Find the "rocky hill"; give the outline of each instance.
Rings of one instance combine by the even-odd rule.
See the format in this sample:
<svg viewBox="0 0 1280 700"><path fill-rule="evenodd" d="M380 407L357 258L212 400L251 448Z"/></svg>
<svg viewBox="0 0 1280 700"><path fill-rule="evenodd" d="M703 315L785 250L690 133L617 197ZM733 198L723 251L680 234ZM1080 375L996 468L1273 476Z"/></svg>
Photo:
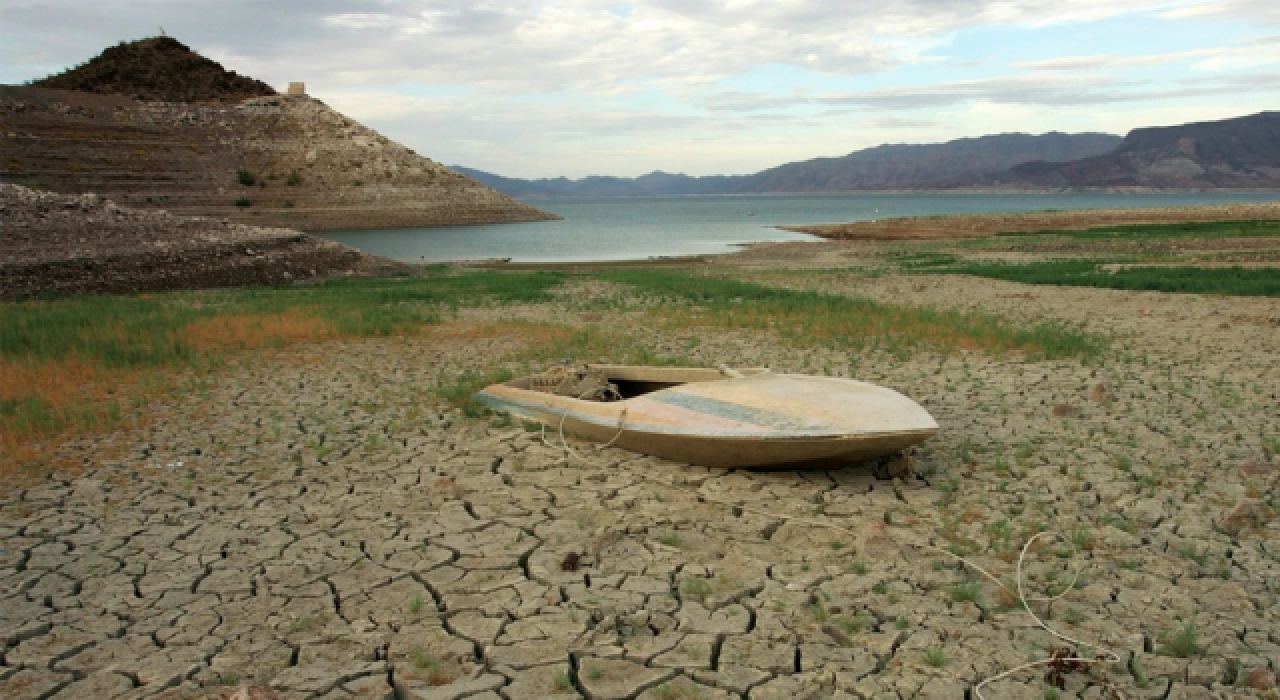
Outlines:
<svg viewBox="0 0 1280 700"><path fill-rule="evenodd" d="M1017 166L1004 173L953 183L960 185L974 185L1078 189L1100 188L1119 189L1269 189L1280 187L1280 112L1265 112L1249 116L1168 127L1135 129L1116 148L1106 154L1063 163L1031 162Z"/></svg>
<svg viewBox="0 0 1280 700"><path fill-rule="evenodd" d="M1121 142L1119 136L1097 133L1070 134L1055 132L1038 135L1013 133L961 139L939 144L888 144L853 152L842 157L822 158L786 164L749 175L696 177L658 172L634 178L594 176L576 180L562 179L520 180L455 166L458 170L505 193L515 196L629 196L726 194L805 193L920 188L945 179L996 173L1030 161L1066 161L1107 152Z"/></svg>
<svg viewBox="0 0 1280 700"><path fill-rule="evenodd" d="M405 273L410 267L289 229L250 227L220 219L175 216L164 211L127 208L96 194L64 195L35 191L15 185L0 184L0 299L19 299L53 294L114 293L255 285L275 285L298 281L315 281L327 278Z"/></svg>
<svg viewBox="0 0 1280 700"><path fill-rule="evenodd" d="M194 52L177 40L169 37L156 37L109 47L92 60L64 72L32 83L37 87L126 96L145 101L234 103L247 98L275 95L276 91L265 83L224 69L222 65Z"/></svg>
<svg viewBox="0 0 1280 700"><path fill-rule="evenodd" d="M196 55L174 40L154 39L110 49L87 64L49 80L49 84L72 84L91 91L26 86L0 87L0 131L7 145L0 161L0 181L65 193L99 193L130 207L166 209L177 214L211 216L260 225L315 230L408 227L543 220L555 217L452 171L359 124L311 97L268 94L235 101L248 80ZM141 66L136 57L149 54L163 65ZM183 95L184 101L147 97Z"/></svg>

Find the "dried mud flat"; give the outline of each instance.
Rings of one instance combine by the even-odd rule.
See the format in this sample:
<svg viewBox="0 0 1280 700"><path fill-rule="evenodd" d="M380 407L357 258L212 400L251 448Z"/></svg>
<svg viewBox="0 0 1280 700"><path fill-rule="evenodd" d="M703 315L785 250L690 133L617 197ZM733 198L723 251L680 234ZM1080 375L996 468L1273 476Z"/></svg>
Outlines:
<svg viewBox="0 0 1280 700"><path fill-rule="evenodd" d="M149 427L64 446L85 470L7 493L0 516L0 630L5 644L0 697L568 698L966 698L974 684L1061 645L997 589L919 542L949 547L1010 581L1018 548L1039 528L1063 531L1081 548L1082 580L1062 601L1034 607L1055 629L1120 654L1125 661L1066 676L1066 690L1046 690L1041 670L983 687L986 698L1109 697L1103 679L1128 698L1272 697L1280 650L1274 590L1280 582L1280 521L1272 520L1277 474L1278 306L1276 299L1228 299L1019 285L958 277L864 279L818 275L798 278L807 286L909 302L976 307L1006 315L1083 321L1114 338L1103 366L964 353L899 355L790 347L774 336L691 328L659 330L636 311L601 311L588 301L615 292L605 283L572 280L558 303L464 311L460 320L419 337L310 345L231 369L204 391L156 408ZM517 325L467 325L518 320L621 326L656 350L677 350L706 364L769 365L778 371L851 374L899 389L926 405L944 429L912 455L911 472L889 480L865 464L830 471L760 472L703 469L581 444L568 456L556 436L469 418L438 403L430 389L466 370L487 367L525 343ZM1066 547L1056 541L1032 553L1031 589L1063 581ZM835 524L858 536L789 520L788 516Z"/></svg>

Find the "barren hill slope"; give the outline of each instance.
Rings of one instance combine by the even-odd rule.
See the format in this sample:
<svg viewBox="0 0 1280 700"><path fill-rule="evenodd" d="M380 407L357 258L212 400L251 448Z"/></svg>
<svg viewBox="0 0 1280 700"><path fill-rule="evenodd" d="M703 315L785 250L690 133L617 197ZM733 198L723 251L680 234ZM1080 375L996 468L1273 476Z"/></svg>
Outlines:
<svg viewBox="0 0 1280 700"><path fill-rule="evenodd" d="M89 192L107 195L124 205L233 219L262 226L284 226L306 230L381 228L529 221L556 218L454 172L357 123L312 98L265 95L227 104L239 83L227 76L210 78L204 58L168 50L151 53L171 58L178 67L155 71L168 76L194 65L188 96L195 102L137 101L130 96L138 85L164 83L168 92L183 90L144 75L86 79L89 87L115 86L125 94L103 94L36 87L0 87L0 136L5 141L0 164L0 181L74 194ZM122 71L136 67L137 62L111 60L110 51L66 75L97 76L109 73L103 55Z"/></svg>
<svg viewBox="0 0 1280 700"><path fill-rule="evenodd" d="M1280 188L1280 112L1264 112L1259 114L1217 121L1185 124L1176 126L1135 129L1110 153L1063 163L1031 162L1016 166L1004 173L983 179L982 184L1076 188L1116 188L1267 189Z"/></svg>

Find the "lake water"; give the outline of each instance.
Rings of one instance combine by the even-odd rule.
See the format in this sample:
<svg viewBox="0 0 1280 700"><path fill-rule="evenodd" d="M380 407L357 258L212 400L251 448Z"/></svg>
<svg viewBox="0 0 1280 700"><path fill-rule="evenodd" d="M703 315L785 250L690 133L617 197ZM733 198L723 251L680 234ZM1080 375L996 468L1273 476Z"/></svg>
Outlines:
<svg viewBox="0 0 1280 700"><path fill-rule="evenodd" d="M1279 193L1180 193L1176 194L1048 194L1041 195L889 194L653 197L641 198L573 198L532 200L531 204L564 217L558 221L437 228L323 232L321 236L364 251L407 262L436 262L504 258L519 262L556 262L633 260L653 257L726 253L751 242L817 240L810 236L777 230L774 226L840 223L903 216L1067 209L1158 207L1280 200Z"/></svg>

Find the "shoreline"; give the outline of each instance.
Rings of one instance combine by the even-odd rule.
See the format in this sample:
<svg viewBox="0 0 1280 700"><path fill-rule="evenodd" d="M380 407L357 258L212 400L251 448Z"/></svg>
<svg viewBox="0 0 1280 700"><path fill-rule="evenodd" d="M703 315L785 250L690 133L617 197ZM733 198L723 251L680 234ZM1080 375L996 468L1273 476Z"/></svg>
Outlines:
<svg viewBox="0 0 1280 700"><path fill-rule="evenodd" d="M819 197L840 197L862 195L876 196L889 195L943 195L966 196L1012 195L1040 196L1045 195L1164 195L1227 194L1270 194L1280 196L1280 188L1189 188L1183 189L1134 187L1128 188L1065 189L1043 188L967 188L945 189L870 189L823 191L800 191L745 193L700 193L637 195L510 196L520 202L584 199L653 199L699 197L721 198L784 197L814 196Z"/></svg>
<svg viewBox="0 0 1280 700"><path fill-rule="evenodd" d="M934 240L978 238L1012 232L1080 230L1103 226L1115 226L1237 221L1280 220L1280 201L1173 207L1119 209L1094 209L1012 212L904 217L837 224L809 225L782 225L774 228L791 232L808 234L831 240L856 240L879 241L906 240Z"/></svg>

